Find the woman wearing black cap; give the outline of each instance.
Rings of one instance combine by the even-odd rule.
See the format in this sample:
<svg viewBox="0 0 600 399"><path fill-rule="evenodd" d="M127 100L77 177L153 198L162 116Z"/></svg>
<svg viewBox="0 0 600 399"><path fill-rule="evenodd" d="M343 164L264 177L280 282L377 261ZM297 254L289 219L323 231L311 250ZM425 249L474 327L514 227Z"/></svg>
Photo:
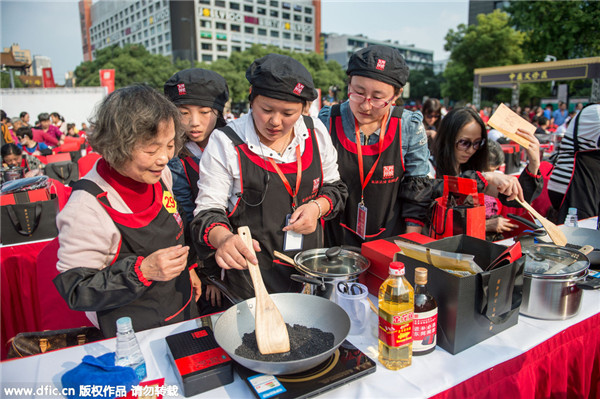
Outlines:
<svg viewBox="0 0 600 399"><path fill-rule="evenodd" d="M191 263L196 262L196 254L189 230L198 193L199 162L213 130L227 125L222 114L229 97L229 90L225 79L218 73L208 70L197 68L178 71L164 85L164 93L178 108L181 114L181 120L186 130L186 136L183 147L179 154L171 159L168 164L173 176L173 191L178 204L184 209L183 218L185 229L186 243L190 248L190 257ZM200 314L204 313L204 309L210 303L211 307L221 306L221 295L219 289L209 283L205 276L212 273L208 267L210 262L206 262L198 270L201 277L205 302L200 303ZM205 310L211 313L215 309L210 308Z"/></svg>
<svg viewBox="0 0 600 399"><path fill-rule="evenodd" d="M409 74L408 67L399 51L389 47L375 45L358 51L351 56L347 68L349 101L322 110L319 116L329 129L333 143L337 150L340 175L349 188L349 194L345 210L325 225L327 246L346 244L359 246L366 241L388 237L407 232L420 232L425 221L431 195L431 186L427 175L429 171L427 137L423 126L421 113L408 111L393 105L401 94Z"/></svg>
<svg viewBox="0 0 600 399"><path fill-rule="evenodd" d="M288 277L295 271L292 266L274 260L273 250L292 256L299 251L323 246L319 218L333 218L345 206L346 186L340 179L336 163L337 155L325 128L318 120L302 116L303 107L317 97L312 78L303 65L288 56L270 54L253 62L247 71L246 76L251 85L250 112L213 133L200 164L199 191L192 228L201 258L208 256L216 250L215 257L219 266L225 270L225 283L230 293L242 298L254 297L254 290L246 267L246 259L260 265L263 278L269 293L298 291L302 288ZM237 227L248 225L255 240L255 249L260 250L255 258L236 234Z"/></svg>

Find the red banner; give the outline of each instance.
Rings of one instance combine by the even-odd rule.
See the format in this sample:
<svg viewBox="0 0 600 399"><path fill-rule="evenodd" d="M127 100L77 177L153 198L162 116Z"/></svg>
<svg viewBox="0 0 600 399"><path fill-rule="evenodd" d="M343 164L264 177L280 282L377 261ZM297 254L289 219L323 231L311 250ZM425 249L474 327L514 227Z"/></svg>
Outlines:
<svg viewBox="0 0 600 399"><path fill-rule="evenodd" d="M43 87L46 88L52 88L56 87L54 79L53 74L52 68L44 68L42 69L43 81Z"/></svg>
<svg viewBox="0 0 600 399"><path fill-rule="evenodd" d="M99 71L100 77L100 85L104 87L107 87L108 91L109 94L114 91L115 85L115 70L113 69L103 69Z"/></svg>

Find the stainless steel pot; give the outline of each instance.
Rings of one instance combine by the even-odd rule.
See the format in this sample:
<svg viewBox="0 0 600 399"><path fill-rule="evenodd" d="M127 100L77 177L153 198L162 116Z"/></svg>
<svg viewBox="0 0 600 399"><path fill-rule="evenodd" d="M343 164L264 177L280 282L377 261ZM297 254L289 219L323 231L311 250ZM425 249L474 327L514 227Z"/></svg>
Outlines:
<svg viewBox="0 0 600 399"><path fill-rule="evenodd" d="M334 343L332 347L320 354L302 360L277 362L269 361L261 361L242 357L235 354L235 350L241 345L243 335L255 331L255 298L248 299L231 307L220 316L214 327L214 334L217 342L230 356L234 360L245 367L258 372L273 375L297 373L314 367L326 360L342 343L349 333L351 324L350 319L344 310L338 305L331 301L315 296L293 293L281 293L270 295L286 323L291 325L298 324L311 328L317 328L325 332L334 333Z"/></svg>
<svg viewBox="0 0 600 399"><path fill-rule="evenodd" d="M305 283L305 292L314 295L333 300L335 295L335 288L339 282L348 283L357 282L360 274L368 269L370 265L370 261L359 253L360 249L357 248L352 250L347 247L334 247L330 248L320 248L303 251L297 254L294 258L297 270L303 273L303 275L292 275L291 278L295 281Z"/></svg>
<svg viewBox="0 0 600 399"><path fill-rule="evenodd" d="M583 284L588 273L589 261L586 255L576 250L543 244L537 244L525 248L523 252L526 259L524 274L523 299L520 309L521 314L535 318L550 320L562 320L575 316L580 309Z"/></svg>

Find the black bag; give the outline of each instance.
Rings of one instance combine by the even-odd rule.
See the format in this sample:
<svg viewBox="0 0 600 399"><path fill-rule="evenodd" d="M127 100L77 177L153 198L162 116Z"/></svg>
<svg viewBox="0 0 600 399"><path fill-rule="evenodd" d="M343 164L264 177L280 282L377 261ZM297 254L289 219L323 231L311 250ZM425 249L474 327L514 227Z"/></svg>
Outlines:
<svg viewBox="0 0 600 399"><path fill-rule="evenodd" d="M58 230L56 224L56 218L59 208L58 199L56 195L52 194L50 200L0 206L1 216L1 239L3 245L7 245L44 239L53 238L58 235Z"/></svg>
<svg viewBox="0 0 600 399"><path fill-rule="evenodd" d="M80 345L104 339L102 332L95 327L81 327L69 329L44 331L40 332L30 332L20 333L10 340L9 339L10 346L8 351L7 358L13 358L24 357L47 352L72 346Z"/></svg>
<svg viewBox="0 0 600 399"><path fill-rule="evenodd" d="M452 354L458 353L512 326L517 324L519 310L522 299L523 273L525 258L523 257L512 263L497 267L492 270L465 277L459 277L433 266L402 255L398 252L394 259L405 264L407 278L412 285L414 281L414 268L425 267L428 271L428 289L438 303L438 315L437 338L438 345ZM475 261L483 270L504 251L506 247L464 235L459 235L438 240L425 245L430 248L452 252L475 255Z"/></svg>
<svg viewBox="0 0 600 399"><path fill-rule="evenodd" d="M72 182L79 180L79 171L77 162L67 161L62 162L58 162L50 163L45 166L45 174L49 177L59 181L65 185L67 185Z"/></svg>

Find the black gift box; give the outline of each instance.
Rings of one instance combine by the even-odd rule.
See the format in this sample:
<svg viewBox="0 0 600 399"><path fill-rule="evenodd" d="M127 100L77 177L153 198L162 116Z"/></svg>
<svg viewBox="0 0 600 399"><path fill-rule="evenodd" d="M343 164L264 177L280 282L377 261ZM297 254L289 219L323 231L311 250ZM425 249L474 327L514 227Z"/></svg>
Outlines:
<svg viewBox="0 0 600 399"><path fill-rule="evenodd" d="M0 221L1 227L1 239L3 245L8 245L39 240L53 238L58 235L58 230L56 224L56 218L59 208L58 200L56 195L52 194L48 200L4 205L0 207L1 217Z"/></svg>
<svg viewBox="0 0 600 399"><path fill-rule="evenodd" d="M211 329L207 327L204 327L168 336L166 340L169 351L169 356L173 364L175 372L186 398L233 382L233 375L232 360L222 348L218 346Z"/></svg>
<svg viewBox="0 0 600 399"><path fill-rule="evenodd" d="M428 279L427 288L438 304L437 344L452 354L458 353L504 330L517 324L522 295L524 257L510 264L495 268L491 271L465 277L459 277L433 266L402 255L400 251L393 259L405 263L407 280L414 286L414 268L425 267L428 271ZM453 252L474 255L475 261L483 270L506 249L506 247L465 235L459 235L435 241L424 245L429 248Z"/></svg>
<svg viewBox="0 0 600 399"><path fill-rule="evenodd" d="M66 185L70 184L71 182L79 180L79 171L77 162L67 161L57 162L50 163L45 166L45 174L49 177L59 181L63 184Z"/></svg>

